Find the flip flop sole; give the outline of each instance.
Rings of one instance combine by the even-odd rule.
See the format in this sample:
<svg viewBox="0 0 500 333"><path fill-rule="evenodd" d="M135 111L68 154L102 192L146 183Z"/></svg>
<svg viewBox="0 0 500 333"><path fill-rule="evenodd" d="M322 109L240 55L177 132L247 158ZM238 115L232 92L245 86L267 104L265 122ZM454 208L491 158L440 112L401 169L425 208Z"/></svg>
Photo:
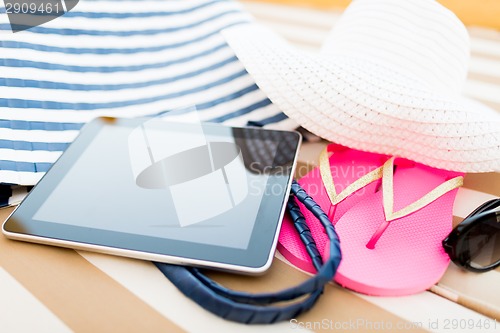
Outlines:
<svg viewBox="0 0 500 333"><path fill-rule="evenodd" d="M345 148L338 148L329 159L330 169L337 193L341 193L345 188L366 174L382 166L388 157L384 155L363 152ZM380 180L371 183L351 195L333 207L323 184L319 166L300 179L299 183L306 191L321 207L327 214L335 209L332 223L336 223L341 216L353 206L360 202L367 193L373 194L380 184ZM315 272L312 262L290 218L285 214L279 237L278 250L290 263L303 270L311 273ZM318 220L299 202L301 209L321 254L328 242L328 238Z"/></svg>
<svg viewBox="0 0 500 333"><path fill-rule="evenodd" d="M340 239L343 258L334 280L344 287L369 295L390 296L402 296L424 291L437 282L443 275L449 263L449 258L440 244L452 229L452 211L457 189L454 189L441 196L421 209L413 213L390 222L372 249L367 247L368 242L386 220L383 205L383 190L368 196L343 215L335 226ZM398 210L421 198L431 190L448 179L461 175L457 173L444 171L417 164L413 167L399 167L394 175L394 211Z"/></svg>

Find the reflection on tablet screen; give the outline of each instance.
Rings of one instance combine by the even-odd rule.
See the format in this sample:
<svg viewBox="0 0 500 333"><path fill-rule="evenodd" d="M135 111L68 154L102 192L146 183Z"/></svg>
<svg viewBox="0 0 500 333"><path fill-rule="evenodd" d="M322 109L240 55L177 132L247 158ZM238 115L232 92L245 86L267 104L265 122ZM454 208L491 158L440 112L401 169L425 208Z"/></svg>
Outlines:
<svg viewBox="0 0 500 333"><path fill-rule="evenodd" d="M198 128L191 126L191 131L172 131L171 125L160 120L152 119L137 127L108 126L106 130L100 131L34 215L36 220L149 236L242 249L247 249L270 172L251 167L254 156L250 156L252 146L263 148L268 156L274 159L280 142L258 138L245 138L245 147L239 146L238 138L204 133L202 126Z"/></svg>

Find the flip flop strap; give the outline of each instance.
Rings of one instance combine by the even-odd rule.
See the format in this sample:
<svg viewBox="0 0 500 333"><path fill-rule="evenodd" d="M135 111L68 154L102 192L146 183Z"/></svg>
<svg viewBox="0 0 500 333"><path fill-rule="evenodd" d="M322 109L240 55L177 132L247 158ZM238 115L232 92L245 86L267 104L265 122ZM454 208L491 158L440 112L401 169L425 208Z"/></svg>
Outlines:
<svg viewBox="0 0 500 333"><path fill-rule="evenodd" d="M327 193L332 205L335 205L339 203L355 192L371 183L376 180L381 179L383 172L383 168L382 166L366 174L349 185L345 188L338 194L337 194L331 171L328 152L326 147L320 154L319 163L321 177Z"/></svg>
<svg viewBox="0 0 500 333"><path fill-rule="evenodd" d="M419 199L394 213L394 183L393 179L394 161L395 157L393 157L384 163L383 170L382 184L383 192L383 203L385 216L387 222L398 219L413 213L421 209L445 194L463 185L463 176L458 176L447 181L439 185Z"/></svg>

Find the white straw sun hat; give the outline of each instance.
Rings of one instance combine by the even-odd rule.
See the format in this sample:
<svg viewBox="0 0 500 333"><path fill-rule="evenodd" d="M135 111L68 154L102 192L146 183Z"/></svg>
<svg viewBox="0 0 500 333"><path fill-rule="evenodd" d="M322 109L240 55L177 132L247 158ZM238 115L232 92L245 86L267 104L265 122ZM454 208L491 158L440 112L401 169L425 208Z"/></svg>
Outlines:
<svg viewBox="0 0 500 333"><path fill-rule="evenodd" d="M279 108L306 129L330 141L361 150L399 156L438 168L464 172L479 172L500 171L500 114L483 105L460 95L466 78L469 55L469 38L465 28L455 15L433 0L354 0L344 13L327 40L320 55L307 54L293 48L272 32L255 24L228 29L223 32L227 41L258 85Z"/></svg>

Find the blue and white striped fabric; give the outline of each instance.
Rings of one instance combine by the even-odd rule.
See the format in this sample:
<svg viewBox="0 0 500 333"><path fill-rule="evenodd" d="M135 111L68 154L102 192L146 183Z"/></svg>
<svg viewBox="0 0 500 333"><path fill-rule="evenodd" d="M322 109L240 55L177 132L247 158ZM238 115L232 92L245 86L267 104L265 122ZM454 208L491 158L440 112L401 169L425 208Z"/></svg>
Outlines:
<svg viewBox="0 0 500 333"><path fill-rule="evenodd" d="M194 105L203 121L222 122L233 125L246 125L248 121L284 128L292 128L296 125L280 112L257 87L219 33L222 29L249 22L251 18L233 1L182 0L176 1L94 1L82 0L72 11L53 21L27 31L13 34L10 29L4 7L0 7L0 184L34 185L76 136L84 123L98 116L132 117L158 114L170 110ZM7 190L0 193L0 201L9 194Z"/></svg>

